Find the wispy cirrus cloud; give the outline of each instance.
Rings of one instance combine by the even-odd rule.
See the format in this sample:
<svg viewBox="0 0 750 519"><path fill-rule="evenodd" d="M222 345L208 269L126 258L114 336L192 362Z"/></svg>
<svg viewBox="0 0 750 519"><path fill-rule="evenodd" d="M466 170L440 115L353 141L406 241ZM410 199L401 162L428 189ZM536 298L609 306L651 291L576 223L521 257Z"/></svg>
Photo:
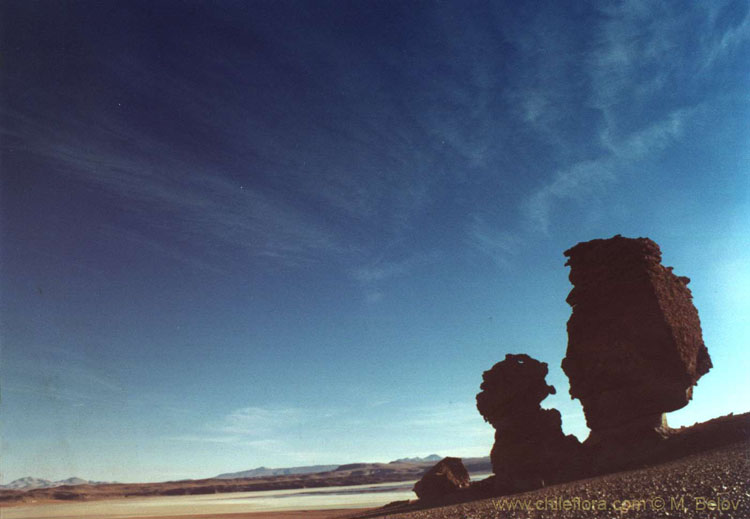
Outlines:
<svg viewBox="0 0 750 519"><path fill-rule="evenodd" d="M385 286L393 280L407 275L415 269L419 269L436 258L435 254L413 253L399 259L386 259L382 256L351 269L348 274L354 281L358 283L364 292L365 300L369 303L376 303L383 299L386 290Z"/></svg>
<svg viewBox="0 0 750 519"><path fill-rule="evenodd" d="M411 455L438 452L442 455L463 456L485 456L491 445L494 432L491 426L484 421L478 412L473 401L467 401L412 407L404 410L403 416L384 424L375 425L376 431L383 428L404 438L401 453ZM410 442L409 438L416 438L416 442Z"/></svg>
<svg viewBox="0 0 750 519"><path fill-rule="evenodd" d="M211 427L214 431L231 435L256 436L264 437L300 426L310 419L310 413L301 408L289 407L257 407L238 408L223 418L222 422Z"/></svg>
<svg viewBox="0 0 750 519"><path fill-rule="evenodd" d="M550 181L531 195L524 201L523 210L534 228L546 234L549 230L551 216L556 204L595 195L607 187L615 178L612 168L612 162L608 159L600 159L578 163L566 170L558 171Z"/></svg>
<svg viewBox="0 0 750 519"><path fill-rule="evenodd" d="M354 279L364 284L376 283L382 281L404 274L408 270L409 266L408 262L386 261L380 261L364 266L358 267L352 270L351 274Z"/></svg>
<svg viewBox="0 0 750 519"><path fill-rule="evenodd" d="M274 448L284 445L289 438L293 437L303 428L329 418L333 412L329 410L314 410L307 408L287 406L248 406L231 411L222 417L202 427L201 431L194 431L188 434L169 437L174 440L196 442L238 444L263 448Z"/></svg>
<svg viewBox="0 0 750 519"><path fill-rule="evenodd" d="M723 5L719 2L711 2L700 5L706 12L707 24L713 27L719 27L723 26L724 30L703 41L706 51L702 53L702 71L707 71L717 61L734 52L744 44L750 41L750 9L745 5L744 15L738 16L728 10L729 5ZM741 1L737 3L742 7Z"/></svg>
<svg viewBox="0 0 750 519"><path fill-rule="evenodd" d="M474 215L468 234L468 240L469 246L483 255L490 258L498 267L507 267L512 259L516 256L521 246L521 242L517 235L505 230L500 229L487 223L485 219L478 215Z"/></svg>
<svg viewBox="0 0 750 519"><path fill-rule="evenodd" d="M665 118L629 134L620 141L613 140L607 128L602 132L601 139L609 152L595 159L578 162L566 169L557 171L551 179L524 200L522 209L532 227L546 234L549 230L553 213L558 205L571 202L582 204L586 200L595 199L607 191L618 179L617 171L630 163L646 157L651 153L662 151L678 138L691 111L681 109L668 114Z"/></svg>
<svg viewBox="0 0 750 519"><path fill-rule="evenodd" d="M170 441L203 444L226 445L240 446L254 448L259 450L277 452L282 452L286 445L285 443L277 439L250 439L238 436L220 435L213 436L202 434L186 434L180 435L169 436L164 439Z"/></svg>
<svg viewBox="0 0 750 519"><path fill-rule="evenodd" d="M345 249L316 215L278 197L225 175L226 164L204 161L183 150L172 149L165 143L136 133L129 127L108 119L68 119L65 124L85 130L58 129L51 121L46 130L37 132L28 117L11 109L10 118L16 122L5 131L6 135L24 142L26 151L53 165L54 171L94 187L104 195L122 202L120 209L127 211L138 224L125 231L162 249L169 248L176 257L188 257L197 250L205 257L210 257L218 249L230 247L252 256L274 258L292 263L305 262L325 255L342 253ZM109 233L118 230L110 224Z"/></svg>
<svg viewBox="0 0 750 519"><path fill-rule="evenodd" d="M405 421L406 427L416 427L428 429L438 428L439 429L449 426L456 428L464 428L474 430L485 429L482 425L484 422L479 414L473 401L466 402L448 403L447 404L416 407L409 410L409 417Z"/></svg>
<svg viewBox="0 0 750 519"><path fill-rule="evenodd" d="M54 348L40 348L35 357L7 362L4 371L2 390L12 393L24 393L48 401L62 401L72 405L99 402L111 403L124 401L127 397L127 387L123 381L122 374L108 365L103 365L84 355L67 348L58 347Z"/></svg>
<svg viewBox="0 0 750 519"><path fill-rule="evenodd" d="M636 162L663 151L681 138L694 113L711 100L706 98L691 101L689 96L679 97L669 90L682 89L689 91L689 86L675 83L678 69L685 67L688 60L700 63L713 62L716 56L730 52L729 47L735 46L747 38L748 15L723 31L724 37L701 40L696 51L691 35L696 25L716 24L708 20L717 18L717 7L693 6L683 12L683 6L667 2L659 3L630 2L626 4L603 4L600 8L601 18L594 27L593 41L579 57L585 66L581 71L588 86L586 105L599 111L602 123L593 143L588 146L589 156L557 169L534 191L521 202L522 212L532 228L547 234L555 213L571 202L579 206L585 201L596 200L618 182L619 175L633 167ZM518 94L527 107L525 120L532 126L538 128L541 107L552 114L565 110L543 101L553 93L540 98L539 91ZM545 118L556 135L565 135L564 127L554 123L555 116L547 114ZM707 80L704 70L688 80L696 83ZM703 14L704 8L712 13L707 19ZM558 143L565 143L565 138L554 137ZM541 133L551 133L549 125Z"/></svg>
<svg viewBox="0 0 750 519"><path fill-rule="evenodd" d="M240 255L294 265L327 260L346 260L372 243L360 240L364 226L374 241L389 240L401 233L429 200L430 150L413 141L414 137L360 111L361 96L343 97L340 103L330 103L330 84L308 83L304 101L298 100L294 110L287 110L289 96L297 94L294 78L304 75L307 81L313 80L304 69L309 53L327 55L330 47L347 48L334 41L321 42L324 47L284 48L283 41L273 34L274 52L284 55L285 68L273 60L258 59L252 70L282 87L238 92L236 82L248 82L194 42L197 62L205 65L206 74L199 77L124 54L104 63L86 63L100 72L94 94L85 100L83 91L67 90L65 99L44 97L37 90L22 94L35 100L27 106L9 102L3 109L5 142L44 163L49 173L86 185L131 217L130 233L173 252L172 257L203 256L203 264L219 264L225 258ZM381 101L385 120L398 108ZM10 92L24 90L9 79ZM352 61L370 61L352 55ZM412 174L401 174L406 167Z"/></svg>
<svg viewBox="0 0 750 519"><path fill-rule="evenodd" d="M167 441L214 446L230 446L241 450L247 459L256 459L258 463L274 466L287 466L294 464L330 463L334 460L341 459L341 453L336 450L337 446L335 442L321 439L329 431L333 434L341 434L343 426L354 424L350 416L340 410L333 409L266 405L268 406L250 406L236 409L198 429L168 436L162 439ZM237 470L251 468L240 466Z"/></svg>
<svg viewBox="0 0 750 519"><path fill-rule="evenodd" d="M248 456L256 455L265 459L287 460L305 463L362 460L387 461L389 456L414 455L426 450L482 456L492 438L492 428L484 422L471 401L429 405L393 405L391 401L379 406L374 416L371 408L364 415L361 408L315 409L298 407L256 406L237 409L197 430L167 437L168 441L216 445L229 445L245 449ZM400 437L400 447L383 450L383 438ZM356 436L349 436L350 431L358 431Z"/></svg>

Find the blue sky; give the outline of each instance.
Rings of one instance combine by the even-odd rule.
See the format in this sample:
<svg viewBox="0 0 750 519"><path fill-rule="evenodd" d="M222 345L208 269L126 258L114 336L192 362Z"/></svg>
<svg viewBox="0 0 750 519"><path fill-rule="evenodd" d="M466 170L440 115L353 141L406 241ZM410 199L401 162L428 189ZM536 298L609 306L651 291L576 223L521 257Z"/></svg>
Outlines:
<svg viewBox="0 0 750 519"><path fill-rule="evenodd" d="M568 274L561 252L580 241L619 234L650 237L661 245L665 263L689 278L714 368L700 382L691 405L669 416L672 426L748 410L750 283L749 9L746 2L421 2L10 2L2 5L2 422L4 483L21 476L133 481L202 477L256 467L383 460L432 453L487 456L494 436L473 406L483 372L510 352L525 352L550 364L549 380L559 391L543 403L561 410L566 432L587 435L580 404L570 400L560 364L566 348Z"/></svg>

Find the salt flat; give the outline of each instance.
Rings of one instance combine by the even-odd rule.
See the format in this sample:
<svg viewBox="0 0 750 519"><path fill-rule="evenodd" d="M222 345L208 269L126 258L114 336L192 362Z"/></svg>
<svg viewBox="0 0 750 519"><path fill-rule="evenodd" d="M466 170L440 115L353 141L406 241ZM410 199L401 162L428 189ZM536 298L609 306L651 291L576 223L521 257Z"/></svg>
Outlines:
<svg viewBox="0 0 750 519"><path fill-rule="evenodd" d="M302 510L320 510L366 508L381 506L392 501L410 499L415 497L411 489L415 481L351 486L200 495L118 499L70 503L36 504L0 508L0 516L4 519L57 519L80 518L115 519L196 516L211 514L226 514Z"/></svg>

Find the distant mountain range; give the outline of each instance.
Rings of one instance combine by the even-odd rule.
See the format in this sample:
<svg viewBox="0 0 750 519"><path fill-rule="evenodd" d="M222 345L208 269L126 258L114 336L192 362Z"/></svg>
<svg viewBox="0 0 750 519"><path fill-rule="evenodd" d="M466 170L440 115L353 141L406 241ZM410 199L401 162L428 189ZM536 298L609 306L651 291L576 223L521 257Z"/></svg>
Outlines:
<svg viewBox="0 0 750 519"><path fill-rule="evenodd" d="M411 457L396 459L386 464L382 463L358 463L342 465L319 465L279 468L260 467L253 469L237 472L220 474L213 479L232 479L263 478L279 476L295 476L340 471L338 472L355 471L362 473L379 473L391 470L409 470L409 466L426 466L422 470L426 470L430 465L439 461L443 458L435 453L425 457ZM27 490L49 488L62 486L93 485L106 484L103 482L86 480L76 477L55 481L31 477L25 477L13 481L5 485L0 485L0 489L9 490ZM483 458L468 458L464 459L467 469L471 472L485 471L490 469L489 457Z"/></svg>
<svg viewBox="0 0 750 519"><path fill-rule="evenodd" d="M432 454L425 457L400 458L389 463L416 463L437 462L444 458L437 454Z"/></svg>
<svg viewBox="0 0 750 519"><path fill-rule="evenodd" d="M91 481L76 477L72 477L67 479L55 481L31 477L23 477L15 480L5 485L0 485L0 488L4 489L19 490L28 490L40 488L49 488L68 485L69 486L89 484L93 485L98 484L103 484L104 482Z"/></svg>
<svg viewBox="0 0 750 519"><path fill-rule="evenodd" d="M357 468L362 468L381 464L354 463L356 464L338 465L320 465L280 468L274 468L260 467L244 471L229 473L224 473L216 476L216 479L226 479L259 478L273 476L278 476L312 474L340 470L349 470ZM443 458L436 454L432 454L423 458L419 457L403 458L389 462L389 464L404 463L418 464L427 463L435 463Z"/></svg>
<svg viewBox="0 0 750 519"><path fill-rule="evenodd" d="M221 474L215 477L217 479L234 479L257 478L273 476L311 474L331 471L336 469L340 465L314 465L312 466L306 466L282 468L268 468L263 466L253 469L238 472Z"/></svg>

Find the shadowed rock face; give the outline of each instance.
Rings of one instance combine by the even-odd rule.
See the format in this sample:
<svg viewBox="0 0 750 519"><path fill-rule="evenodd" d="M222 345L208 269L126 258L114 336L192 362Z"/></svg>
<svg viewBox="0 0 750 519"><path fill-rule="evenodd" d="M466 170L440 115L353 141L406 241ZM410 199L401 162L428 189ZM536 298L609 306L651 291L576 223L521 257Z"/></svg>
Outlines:
<svg viewBox="0 0 750 519"><path fill-rule="evenodd" d="M536 360L525 354L508 354L503 361L496 364L483 374L483 382L480 387L482 391L476 396L478 412L496 429L495 442L490 456L495 476L495 489L497 493L535 488L553 482L566 480L570 474L577 472L577 455L580 449L579 441L574 436L565 436L562 431L560 413L554 409L542 409L540 403L547 395L556 393L554 387L546 384L545 380L548 370L547 364Z"/></svg>
<svg viewBox="0 0 750 519"><path fill-rule="evenodd" d="M618 235L612 238L595 240L578 244L564 253L571 269L569 278L574 287L566 300L574 308L567 325L569 338L567 353L561 367L570 379L570 395L581 400L591 434L587 443L610 439L626 440L667 434L664 413L684 407L692 397L692 386L713 366L703 341L699 318L688 287L689 278L673 275L671 267L662 267L660 247L648 238L628 239Z"/></svg>
<svg viewBox="0 0 750 519"><path fill-rule="evenodd" d="M468 488L470 484L470 476L461 459L453 457L446 457L435 465L428 471L424 475L415 485L413 490L420 499L427 501L435 501L445 496L455 493L461 489Z"/></svg>

